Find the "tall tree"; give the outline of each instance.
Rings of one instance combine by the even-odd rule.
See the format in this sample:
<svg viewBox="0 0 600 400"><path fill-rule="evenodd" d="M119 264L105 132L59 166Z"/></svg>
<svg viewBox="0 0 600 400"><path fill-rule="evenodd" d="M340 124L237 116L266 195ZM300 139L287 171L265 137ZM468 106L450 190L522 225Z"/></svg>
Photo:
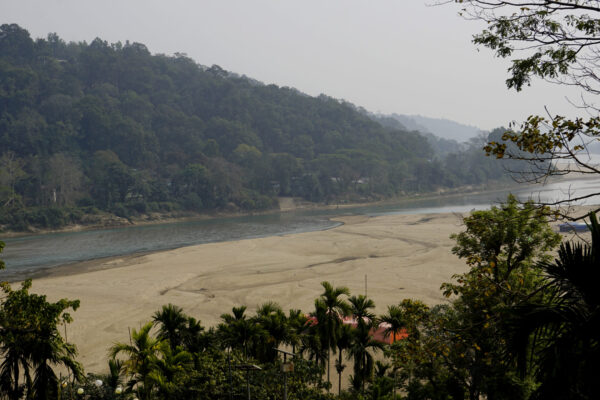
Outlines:
<svg viewBox="0 0 600 400"><path fill-rule="evenodd" d="M46 296L28 293L32 285L31 280L26 280L18 290L13 290L7 282L1 284L5 295L1 302L0 313L0 352L4 359L0 367L0 389L10 399L19 399L24 396L29 398L46 399L57 398L59 381L54 369L57 366L65 367L79 380L82 376L82 367L75 361L76 351L75 346L65 341L59 331L59 326L73 321L68 309L77 310L80 301L64 299L51 303L46 300ZM22 377L26 380L24 386L19 382Z"/></svg>
<svg viewBox="0 0 600 400"><path fill-rule="evenodd" d="M400 307L395 305L390 305L392 306L388 306L388 312L378 318L379 322L386 324L386 326L383 331L386 338L390 336L392 337L392 341L395 340L397 335L401 333L403 329L406 329L406 323L403 311Z"/></svg>
<svg viewBox="0 0 600 400"><path fill-rule="evenodd" d="M123 343L117 343L110 348L109 353L109 357L114 358L118 355L122 354L127 357L123 363L125 373L130 376L128 384L130 388L135 389L141 399L148 400L152 398L152 393L155 386L150 374L154 368L154 364L160 352L162 342L151 336L150 332L153 326L153 322L148 322L138 330L133 329L131 333L131 344Z"/></svg>
<svg viewBox="0 0 600 400"><path fill-rule="evenodd" d="M15 190L15 188L17 181L25 176L25 172L23 170L23 160L17 158L16 153L9 151L2 154L0 158L0 183L8 188L8 192L3 204L4 207L14 204L19 198Z"/></svg>
<svg viewBox="0 0 600 400"><path fill-rule="evenodd" d="M548 116L531 115L525 122L504 134L501 140L491 141L485 148L486 152L500 158L526 159L532 163L527 175L520 175L527 181L539 182L552 175L579 174L599 174L600 170L588 156L588 150L597 144L600 133L600 117L598 110L596 96L600 94L599 65L600 4L593 0L462 0L450 3L458 3L464 17L485 22L485 28L474 36L473 43L489 48L495 52L496 57L510 59L509 77L506 81L507 87L519 91L532 84L534 78L539 78L563 85L574 86L582 91L581 99L571 99L577 107L586 111L584 116L573 118L552 114L547 110ZM600 195L596 192L582 194L572 193L569 199L555 201L550 204L558 204ZM554 168L553 161L572 160L558 168ZM513 143L518 151L512 151L508 145Z"/></svg>
<svg viewBox="0 0 600 400"><path fill-rule="evenodd" d="M598 334L600 327L600 298L596 285L600 276L600 225L595 214L590 214L591 244L576 242L563 242L558 252L558 258L552 262L542 262L540 265L546 277L544 290L547 295L542 298L530 298L513 306L507 310L506 324L509 334L509 348L519 361L521 370L524 375L527 369L532 370L540 384L535 391L533 398L540 399L550 398L573 399L594 398L600 391L600 384L594 371L600 370L600 342Z"/></svg>
<svg viewBox="0 0 600 400"><path fill-rule="evenodd" d="M281 344L290 342L290 330L287 319L285 314L279 305L273 302L267 302L258 308L254 319L264 331L264 339L257 344L256 348L258 359L263 362L273 362L277 359L278 355L276 350Z"/></svg>
<svg viewBox="0 0 600 400"><path fill-rule="evenodd" d="M353 386L356 391L360 391L364 394L366 382L369 381L373 373L374 363L373 353L379 350L383 350L383 344L372 337L370 324L358 324L353 333L351 344L348 350L349 357L353 358L354 366L354 373L352 381Z"/></svg>
<svg viewBox="0 0 600 400"><path fill-rule="evenodd" d="M340 327L336 344L337 349L338 353L338 359L335 364L336 370L338 374L338 396L340 396L341 392L342 373L346 366L343 362L343 354L344 350L348 350L353 342L353 327L348 324L342 324Z"/></svg>
<svg viewBox="0 0 600 400"><path fill-rule="evenodd" d="M173 350L168 342L161 342L160 346L160 356L154 362L153 368L149 375L149 379L157 388L158 397L167 400L181 398L180 394L185 392L185 387L190 377L193 365L193 355L179 347Z"/></svg>
<svg viewBox="0 0 600 400"><path fill-rule="evenodd" d="M529 383L528 377L517 378L514 366L505 360L504 353L506 338L502 328L501 309L534 296L541 297L542 276L536 263L551 260L550 252L560 241L560 236L554 232L548 224L544 209L539 209L531 201L521 205L510 195L507 202L490 210L474 212L464 219L466 230L453 236L457 243L452 252L465 260L470 267L468 272L454 276L456 283L446 283L441 286L446 296L456 295L452 305L452 313L446 313L447 329L450 333L450 346L455 349L453 355L462 372L454 375L466 384L472 399L483 393L491 399L504 396L518 398L526 395Z"/></svg>
<svg viewBox="0 0 600 400"><path fill-rule="evenodd" d="M161 310L154 313L153 320L154 325L159 327L159 331L157 337L160 340L164 340L168 341L172 349L173 350L182 345L184 333L189 318L184 314L183 309L172 304L168 304L163 306Z"/></svg>
<svg viewBox="0 0 600 400"><path fill-rule="evenodd" d="M264 331L261 326L257 324L255 320L248 318L245 313L246 306L232 307L232 314L222 314L221 318L223 322L219 324L218 331L225 347L232 349L238 349L242 351L245 359L249 357L254 348L253 346L259 339L264 337Z"/></svg>
<svg viewBox="0 0 600 400"><path fill-rule="evenodd" d="M330 359L331 350L335 348L339 328L342 323L342 318L349 313L350 307L346 301L341 296L349 296L349 289L345 287L339 287L335 288L328 282L324 280L321 284L325 290L317 301L321 304L324 310L323 320L318 320L319 329L322 335L321 339L327 351L327 382L331 386L330 375Z"/></svg>

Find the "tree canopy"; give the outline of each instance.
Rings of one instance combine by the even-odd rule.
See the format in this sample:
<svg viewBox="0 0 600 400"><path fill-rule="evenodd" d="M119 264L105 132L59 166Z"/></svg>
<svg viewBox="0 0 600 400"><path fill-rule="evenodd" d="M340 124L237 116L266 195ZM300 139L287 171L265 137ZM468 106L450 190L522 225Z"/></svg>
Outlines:
<svg viewBox="0 0 600 400"><path fill-rule="evenodd" d="M532 115L525 121L504 134L501 140L492 140L484 147L487 154L502 158L524 159L530 161L532 168L520 177L526 182L541 182L549 176L574 173L583 174L599 174L600 170L597 165L589 156L589 152L597 149L597 142L600 137L600 124L596 96L600 93L599 66L600 2L593 0L510 0L456 0L464 18L485 21L487 27L474 36L473 43L492 49L497 57L510 59L509 77L506 81L507 87L519 91L533 83L535 78L547 80L562 85L576 87L581 91L581 98L569 100L586 115L573 118L555 114L549 109L546 116ZM600 193L584 194L571 193L570 198L551 203L557 205L599 195Z"/></svg>
<svg viewBox="0 0 600 400"><path fill-rule="evenodd" d="M56 227L68 222L93 223L101 210L124 218L157 212L251 211L276 207L276 196L294 196L317 202L372 199L474 183L461 169L461 161L450 158L451 169L437 158L425 137L401 127L382 126L352 104L325 96L311 97L292 88L266 85L215 66L206 67L179 53L173 56L152 55L142 43L109 43L98 38L90 42L66 43L55 34L34 41L26 30L14 24L0 25L0 140L3 144L0 156L0 224L14 230L35 226ZM501 166L490 168L478 168L476 183L503 178Z"/></svg>

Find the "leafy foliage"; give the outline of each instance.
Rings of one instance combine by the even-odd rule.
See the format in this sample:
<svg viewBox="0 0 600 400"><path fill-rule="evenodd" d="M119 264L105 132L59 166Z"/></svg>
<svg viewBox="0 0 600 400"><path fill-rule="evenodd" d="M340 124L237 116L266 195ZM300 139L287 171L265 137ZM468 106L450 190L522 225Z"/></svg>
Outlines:
<svg viewBox="0 0 600 400"><path fill-rule="evenodd" d="M67 309L77 310L80 301L63 299L53 303L47 301L46 296L29 293L31 280L23 282L20 289L14 290L7 282L1 283L4 296L0 305L0 353L3 358L0 368L0 390L10 399L20 399L24 396L39 399L49 399L58 397L59 380L53 367L63 366L76 377L82 376L82 367L75 361L76 351L75 346L65 341L58 330L59 325L71 322L72 318Z"/></svg>
<svg viewBox="0 0 600 400"><path fill-rule="evenodd" d="M351 104L322 95L314 98L290 88L268 85L222 70L219 66L205 67L181 54L172 57L151 54L143 44L126 42L110 44L100 39L87 43L66 43L53 33L45 39L32 40L28 32L17 25L0 25L0 141L4 144L0 158L0 227L24 231L28 226L55 227L70 223L95 223L99 210L124 218L153 213L229 211L250 211L277 207L276 196L294 196L317 202L331 202L342 199L366 200L469 183L464 173L443 179L446 166L436 161L428 141L417 133L398 128L384 128Z"/></svg>
<svg viewBox="0 0 600 400"><path fill-rule="evenodd" d="M595 98L600 92L598 84L599 44L598 40L600 7L597 1L568 0L564 1L526 0L507 1L501 0L459 0L462 14L469 19L477 19L486 22L486 28L474 36L474 43L494 50L497 57L510 59L509 77L506 81L507 87L519 91L530 85L535 77L580 89L582 93L581 100L571 99L574 104L586 112L586 117L569 118L548 112L548 116L531 115L523 123L504 133L501 140L491 139L485 147L486 154L502 158L530 161L531 167L522 178L528 182L541 182L550 176L573 173L596 174L600 172L588 155L596 147L600 132L600 123ZM571 193L568 199L548 204L562 204L585 198L598 196L598 192L582 195ZM553 162L569 161L556 168Z"/></svg>
<svg viewBox="0 0 600 400"><path fill-rule="evenodd" d="M535 391L534 398L558 397L568 399L592 398L600 390L596 376L590 371L597 371L600 348L598 338L600 301L595 285L599 276L600 234L600 227L595 214L590 214L590 227L592 235L592 244L563 242L558 253L558 258L552 262L541 262L540 266L545 274L545 279L547 294L544 298L529 298L507 310L506 326L509 333L508 345L520 364L522 371L532 371L541 384Z"/></svg>

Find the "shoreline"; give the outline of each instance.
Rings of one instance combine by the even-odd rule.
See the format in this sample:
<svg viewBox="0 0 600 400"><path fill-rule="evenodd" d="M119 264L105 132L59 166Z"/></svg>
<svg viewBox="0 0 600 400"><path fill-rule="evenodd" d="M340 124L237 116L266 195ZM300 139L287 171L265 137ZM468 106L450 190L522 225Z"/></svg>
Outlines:
<svg viewBox="0 0 600 400"><path fill-rule="evenodd" d="M137 227L167 225L188 222L213 220L221 218L225 219L255 215L267 215L293 213L311 210L320 210L349 209L390 204L397 205L407 204L415 201L436 199L450 199L467 195L476 195L482 193L492 193L503 192L520 186L503 186L492 190L480 188L464 192L456 190L451 193L446 192L435 194L418 195L400 198L393 198L366 203L319 204L307 202L301 199L288 197L279 198L280 209L257 213L229 213L165 219L158 221L139 221L134 225L114 227L91 227L87 229L65 229L48 232L65 233L77 231L96 231L133 228ZM104 256L87 260L76 260L61 264L39 268L21 272L16 272L4 279L9 282L17 282L27 279L35 279L63 275L72 275L98 269L98 265L103 265L103 268L115 268L126 261L142 257L151 254L199 245L198 244L175 245L171 247L147 250L143 250L109 256ZM339 219L346 215L364 215L359 212L350 212L339 215L330 215L327 219L331 221L344 224ZM27 237L42 236L46 233L17 235L17 237ZM580 206L573 206L570 211L586 209L590 207ZM337 226L318 228L318 231L333 229ZM225 239L216 242L229 241ZM244 239L232 239L235 241Z"/></svg>
<svg viewBox="0 0 600 400"><path fill-rule="evenodd" d="M400 197L394 197L367 202L339 202L334 204L320 203L312 203L300 198L288 197L279 197L280 208L268 210L249 212L224 212L202 213L188 213L191 215L173 216L165 216L169 214L154 214L155 218L151 220L152 214L146 214L139 217L127 219L111 215L111 217L122 219L124 223L114 224L92 224L88 225L76 224L69 225L56 229L41 228L33 232L11 231L0 232L0 240L7 239L37 236L58 233L94 231L108 229L126 229L130 227L156 225L209 220L223 218L231 218L249 216L296 212L306 210L327 210L343 208L348 208L407 203L418 200L429 200L443 198L454 198L464 195L477 195L485 192L494 193L517 188L521 185L514 183L500 183L498 189L489 189L488 186L493 184L480 185L476 187L468 185L459 188ZM282 199L285 204L282 209ZM292 204L290 208L290 199Z"/></svg>

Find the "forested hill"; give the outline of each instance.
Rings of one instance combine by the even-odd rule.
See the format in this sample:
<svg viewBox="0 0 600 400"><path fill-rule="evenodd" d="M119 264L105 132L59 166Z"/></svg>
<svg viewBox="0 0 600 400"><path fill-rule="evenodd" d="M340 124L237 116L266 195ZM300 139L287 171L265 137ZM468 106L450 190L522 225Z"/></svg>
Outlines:
<svg viewBox="0 0 600 400"><path fill-rule="evenodd" d="M152 55L144 45L137 43L113 44L97 39L90 43L66 43L53 33L45 39L33 40L27 31L14 24L0 26L0 228L25 229L28 225L55 226L80 220L86 215L102 210L125 216L156 211L190 210L194 211L263 209L275 207L275 196L297 196L312 201L330 201L342 199L370 199L410 192L424 191L463 183L463 178L448 175L443 164L433 160L432 148L419 133L385 127L369 118L350 104L326 96L310 97L294 89L269 85L225 71L218 66L204 67L184 55Z"/></svg>
<svg viewBox="0 0 600 400"><path fill-rule="evenodd" d="M454 121L442 118L432 118L419 115L403 115L395 113L389 117L397 120L409 129L425 132L429 132L441 138L448 140L455 140L459 142L467 142L471 139L480 135L483 131L476 127L459 123Z"/></svg>

